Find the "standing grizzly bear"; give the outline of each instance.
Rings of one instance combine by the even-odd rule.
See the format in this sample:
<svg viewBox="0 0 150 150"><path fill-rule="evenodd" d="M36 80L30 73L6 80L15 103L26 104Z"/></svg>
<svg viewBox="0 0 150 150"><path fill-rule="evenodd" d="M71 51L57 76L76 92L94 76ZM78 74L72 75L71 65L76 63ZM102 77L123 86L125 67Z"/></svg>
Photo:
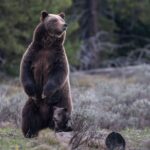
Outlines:
<svg viewBox="0 0 150 150"><path fill-rule="evenodd" d="M53 106L55 106L63 108L67 108L69 114L71 114L72 108L72 102L70 90L69 73L69 68L65 50L64 47L64 42L66 33L67 25L64 20L65 14L61 13L57 15L55 14L49 14L45 10L41 14L41 18L39 23L36 28L33 35L33 40L24 54L21 62L20 71L20 76L21 82L25 92L29 97L23 109L22 116L22 129L24 136L28 137L32 137L37 135L39 130L47 127L47 122L52 122L53 110Z"/></svg>

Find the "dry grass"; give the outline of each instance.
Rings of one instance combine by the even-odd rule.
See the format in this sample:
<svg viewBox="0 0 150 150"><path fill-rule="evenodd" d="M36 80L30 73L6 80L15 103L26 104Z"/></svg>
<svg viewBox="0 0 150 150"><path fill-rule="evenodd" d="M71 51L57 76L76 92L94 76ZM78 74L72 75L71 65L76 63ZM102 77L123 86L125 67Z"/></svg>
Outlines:
<svg viewBox="0 0 150 150"><path fill-rule="evenodd" d="M136 142L140 148L139 150L146 150L147 145L149 145L149 141L150 137L144 132L147 128L147 132L150 133L149 126L150 128L150 66L138 66L135 72L126 72L122 69L120 74L115 70L97 75L93 75L81 73L77 73L71 74L71 83L74 108L73 118L76 118L76 116L81 116L77 119L73 119L74 124L79 125L73 128L78 132L79 131L85 134L92 136L93 132L95 134L103 129L119 131L125 136L129 147L131 146L133 150L137 147ZM3 127L9 126L10 129L15 126L19 127L21 119L21 110L27 98L19 84L18 79L13 80L8 78L8 80L2 80L0 87L0 126ZM41 137L37 140L41 145L40 150L49 149L51 145L55 148L61 147L57 140L56 141L53 135L45 134L50 132L44 132ZM80 145L81 150L84 145L75 139L76 145ZM26 142L28 143L24 138L22 143L25 143L20 145L27 147ZM38 144L33 145L32 149L38 150ZM4 136L0 137L0 141L2 141L6 144L3 139L5 139ZM139 133L138 131L142 132L143 136L140 134L136 137L136 133ZM131 131L135 134L135 138L132 138ZM84 139L84 135L80 135L80 139ZM92 149L97 148L97 146L88 146L93 148ZM19 136L23 138L20 133L19 131ZM138 138L140 135L141 139Z"/></svg>
<svg viewBox="0 0 150 150"><path fill-rule="evenodd" d="M75 76L72 80L72 84L76 87L72 90L74 102L75 109L75 113L79 113L81 114L84 112L85 115L94 122L101 128L106 128L115 130L129 128L142 128L149 127L150 123L150 83L150 69L142 67L135 74L126 77L122 75L118 77L114 76L113 77L101 75L90 75L80 74L79 76ZM91 83L91 85L88 84Z"/></svg>

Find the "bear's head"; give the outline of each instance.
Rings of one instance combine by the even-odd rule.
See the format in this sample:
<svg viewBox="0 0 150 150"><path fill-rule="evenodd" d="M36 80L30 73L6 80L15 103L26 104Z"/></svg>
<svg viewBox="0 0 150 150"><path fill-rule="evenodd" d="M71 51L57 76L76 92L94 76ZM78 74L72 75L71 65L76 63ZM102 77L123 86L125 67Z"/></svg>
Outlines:
<svg viewBox="0 0 150 150"><path fill-rule="evenodd" d="M65 132L69 131L72 131L72 129L70 125L69 124L70 119L70 115L68 111L67 112L67 108L58 107L54 106L53 108L54 112L53 115L54 127L56 132L60 132L65 131L63 132L67 131Z"/></svg>
<svg viewBox="0 0 150 150"><path fill-rule="evenodd" d="M59 14L50 14L46 11L42 11L41 14L41 21L44 25L46 30L49 34L49 35L59 37L61 37L66 30L67 29L67 25L64 19L65 18L65 14L63 12Z"/></svg>

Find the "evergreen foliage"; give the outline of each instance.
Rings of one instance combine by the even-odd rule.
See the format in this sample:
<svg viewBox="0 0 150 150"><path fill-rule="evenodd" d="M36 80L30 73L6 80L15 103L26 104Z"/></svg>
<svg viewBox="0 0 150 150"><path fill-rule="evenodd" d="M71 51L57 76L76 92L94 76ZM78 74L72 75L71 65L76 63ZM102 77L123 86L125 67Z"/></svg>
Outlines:
<svg viewBox="0 0 150 150"><path fill-rule="evenodd" d="M23 53L31 41L32 39L33 30L39 21L40 13L42 10L46 10L51 13L58 13L62 12L62 11L66 13L66 19L69 25L67 33L67 39L65 45L67 52L70 64L75 68L80 68L80 61L82 57L78 57L85 41L89 38L96 35L97 32L104 31L108 33L111 38L111 42L115 42L115 44L124 45L129 45L122 48L117 48L111 53L109 49L105 51L101 54L103 60L111 59L111 58L115 59L119 57L128 57L133 51L134 55L134 59L138 59L141 55L144 60L141 61L148 63L150 59L149 55L150 29L150 19L149 15L150 11L150 0L133 0L135 1L127 0L84 0L80 1L76 0L13 0L1 0L0 5L0 38L1 36L0 45L0 69L12 75L18 75L19 69L19 64ZM96 67L103 66L100 61ZM87 45L86 52L90 51ZM92 10L94 10L94 14L91 14ZM95 52L91 50L92 54ZM142 48L142 54L140 53ZM77 60L77 56L80 60Z"/></svg>

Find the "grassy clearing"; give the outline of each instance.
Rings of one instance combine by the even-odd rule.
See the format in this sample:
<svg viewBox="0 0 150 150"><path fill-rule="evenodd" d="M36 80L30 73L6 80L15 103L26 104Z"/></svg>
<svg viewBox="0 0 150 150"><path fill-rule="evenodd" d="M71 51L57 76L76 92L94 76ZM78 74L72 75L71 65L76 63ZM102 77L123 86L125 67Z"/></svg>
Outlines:
<svg viewBox="0 0 150 150"><path fill-rule="evenodd" d="M150 128L146 128L141 130L136 129L132 129L128 128L129 129L124 130L121 132L127 140L128 146L129 147L133 149L137 148L135 149L137 150L149 150L150 148Z"/></svg>
<svg viewBox="0 0 150 150"><path fill-rule="evenodd" d="M13 149L17 150L17 148L19 149L26 150L25 146L26 148L26 145L27 139L24 139L22 136L20 131L16 129L12 128L1 128L0 131L0 149L3 150L9 150Z"/></svg>
<svg viewBox="0 0 150 150"><path fill-rule="evenodd" d="M0 149L3 150L29 150L27 149L34 150L50 150L48 149L57 150L67 150L65 149L67 148L60 144L55 135L54 132L49 130L50 129L43 130L40 134L38 138L28 139L27 139L23 137L21 132L20 129L7 127L5 128L0 128ZM150 145L150 129L148 128L146 128L142 130L133 129L127 128L129 129L122 130L121 133L125 138L127 143L127 147L128 149L137 150L148 150ZM97 149L95 145L90 146L88 149Z"/></svg>
<svg viewBox="0 0 150 150"><path fill-rule="evenodd" d="M115 70L108 72L99 73L98 75L92 75L88 73L75 73L71 74L71 82L72 92L74 107L74 111L73 116L79 115L81 119L80 123L84 126L85 123L88 131L93 131L97 132L103 129L109 130L114 130L122 133L125 138L126 138L128 149L133 150L149 150L150 148L150 91L150 66L139 66L132 70L121 69L121 71ZM19 129L21 117L21 110L27 98L19 84L18 79L13 80L13 79L5 77L0 86L0 147L1 150L17 149L17 146L19 146L19 150L31 149L35 150L54 149L60 150L65 149L58 141L52 131L45 130L40 134L38 138L30 140L23 138L20 130L15 128L17 126ZM77 119L75 119L73 124L78 124ZM8 126L9 122L12 126Z"/></svg>
<svg viewBox="0 0 150 150"><path fill-rule="evenodd" d="M47 129L48 130L43 130L39 135L39 137L31 139L27 139L23 137L21 132L20 129L7 127L8 128L0 128L0 150L34 150L48 150L53 149L60 150L64 150L64 148L59 142L56 138L54 132Z"/></svg>

